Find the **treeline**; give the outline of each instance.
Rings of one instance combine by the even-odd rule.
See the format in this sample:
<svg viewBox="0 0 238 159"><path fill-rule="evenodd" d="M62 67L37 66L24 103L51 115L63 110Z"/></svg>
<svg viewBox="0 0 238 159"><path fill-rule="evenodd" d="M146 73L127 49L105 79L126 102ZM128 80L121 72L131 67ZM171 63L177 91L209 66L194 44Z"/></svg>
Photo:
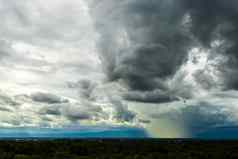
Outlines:
<svg viewBox="0 0 238 159"><path fill-rule="evenodd" d="M210 141L192 141L170 140L71 140L31 141L20 141L0 141L0 159L158 159L168 158L175 159L183 159L190 158L194 159L199 158L207 159L214 158L228 158L238 158L238 142L232 141L228 142Z"/></svg>

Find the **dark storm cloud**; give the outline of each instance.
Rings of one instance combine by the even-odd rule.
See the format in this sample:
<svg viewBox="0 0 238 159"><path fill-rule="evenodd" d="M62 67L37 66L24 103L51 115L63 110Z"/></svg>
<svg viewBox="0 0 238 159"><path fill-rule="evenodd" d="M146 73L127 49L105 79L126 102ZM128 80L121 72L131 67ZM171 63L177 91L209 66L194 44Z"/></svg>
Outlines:
<svg viewBox="0 0 238 159"><path fill-rule="evenodd" d="M226 1L220 0L213 0L209 1L205 0L192 1L188 0L182 0L189 13L191 17L191 32L195 38L196 37L203 46L203 47L210 48L212 47L212 43L216 40L222 40L223 42L219 49L214 53L220 53L228 58L226 64L219 68L223 74L225 79L226 89L238 89L238 58L237 54L238 50L238 27L237 29L238 21L238 2L235 0Z"/></svg>
<svg viewBox="0 0 238 159"><path fill-rule="evenodd" d="M65 99L62 99L62 98L55 95L54 94L46 93L36 92L38 93L31 94L31 99L34 101L38 102L51 104L60 103L66 103L69 101Z"/></svg>
<svg viewBox="0 0 238 159"><path fill-rule="evenodd" d="M200 0L194 2L190 0L182 0L183 3L189 13L190 13L192 22L192 26L191 30L194 35L199 39L201 43L205 44L206 46L210 46L211 42L215 37L216 29L227 29L225 28L216 28L218 27L222 27L222 25L226 24L231 25L229 30L221 30L222 35L226 35L227 38L235 38L235 35L230 34L233 33L237 34L237 30L234 25L237 23L238 8L238 4L236 0L225 1L221 0L210 0L212 1Z"/></svg>
<svg viewBox="0 0 238 159"><path fill-rule="evenodd" d="M177 97L173 96L168 92L167 93L163 91L157 90L153 90L155 91L140 92L142 91L131 91L126 94L125 97L126 100L134 101L138 102L155 103L165 103L171 101L180 100Z"/></svg>
<svg viewBox="0 0 238 159"><path fill-rule="evenodd" d="M101 58L109 79L109 80L114 81L121 79L125 82L131 91L124 97L129 100L144 102L169 102L177 99L173 95L167 94L169 89L165 81L172 77L180 67L186 60L187 54L190 48L191 38L187 31L186 27L183 23L185 13L183 8L178 1L166 1L162 0L138 1L132 0L130 1L104 1L93 7L92 13L95 17L95 24L101 36L99 43L99 49L101 53ZM108 18L102 20L105 16Z"/></svg>
<svg viewBox="0 0 238 159"><path fill-rule="evenodd" d="M222 41L221 46L210 55L210 60L218 55L222 55L228 58L227 62L220 64L216 67L222 74L222 78L224 78L224 88L229 89L238 89L238 37L238 19L238 2L235 0L228 1L220 0L199 0L195 1L187 0L148 0L150 1L139 0L121 1L105 0L95 3L91 6L96 28L100 34L98 44L101 55L102 62L109 80L114 81L120 80L124 81L131 91L125 99L145 102L169 102L177 99L173 97L177 95L184 97L182 95L170 90L166 83L168 79L172 78L181 66L187 60L189 49L196 47L200 47L206 49L213 49L212 44L216 41ZM205 89L209 89L216 87L210 79L210 76L200 71L193 75L197 82ZM161 92L156 95L147 91L154 91L155 89ZM187 92L185 98L191 96ZM174 92L170 94L164 95L168 92ZM138 91L142 92L138 95Z"/></svg>
<svg viewBox="0 0 238 159"><path fill-rule="evenodd" d="M99 31L102 35L99 44L101 50L102 60L104 62L109 79L112 80L123 79L129 86L132 90L142 90L167 89L163 82L167 78L171 77L185 60L187 55L188 45L190 41L190 37L186 34L186 29L182 26L181 22L183 18L183 11L180 7L179 3L176 5L172 5L167 1L155 1L151 0L146 2L141 0L137 1L131 0L133 1L114 1L108 4L110 6L103 8L107 3L99 5L95 7L96 16L102 16L109 15L106 20L99 21L102 19L97 17L95 17L96 24ZM120 45L118 41L121 38L127 38L122 40L128 40L131 44L130 46ZM126 37L122 36L125 31Z"/></svg>
<svg viewBox="0 0 238 159"><path fill-rule="evenodd" d="M87 113L83 112L83 113L78 112L76 113L72 113L67 115L67 119L68 118L73 121L82 120L90 120L91 119L91 115Z"/></svg>

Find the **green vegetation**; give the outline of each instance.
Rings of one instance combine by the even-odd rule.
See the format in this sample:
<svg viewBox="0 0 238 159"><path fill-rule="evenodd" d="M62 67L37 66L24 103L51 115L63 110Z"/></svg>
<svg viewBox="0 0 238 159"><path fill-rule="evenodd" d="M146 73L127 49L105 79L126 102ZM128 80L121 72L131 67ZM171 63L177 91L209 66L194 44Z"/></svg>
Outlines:
<svg viewBox="0 0 238 159"><path fill-rule="evenodd" d="M238 158L238 142L232 141L192 141L170 140L98 140L55 140L43 141L45 140L37 141L0 141L0 159L158 159L168 158L175 159L196 159L201 158L206 159L217 158L215 159L224 158Z"/></svg>

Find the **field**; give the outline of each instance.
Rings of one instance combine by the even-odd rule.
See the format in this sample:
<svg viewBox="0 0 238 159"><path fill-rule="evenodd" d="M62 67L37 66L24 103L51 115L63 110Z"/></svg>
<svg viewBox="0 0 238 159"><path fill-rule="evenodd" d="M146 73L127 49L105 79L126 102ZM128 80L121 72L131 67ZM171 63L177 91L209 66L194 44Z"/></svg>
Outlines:
<svg viewBox="0 0 238 159"><path fill-rule="evenodd" d="M199 158L206 159L217 158L215 159L224 158L228 159L231 158L238 158L238 141L215 141L181 140L177 139L177 140L130 140L123 139L119 140L111 140L92 139L88 140L13 140L6 140L0 141L0 159L158 159L168 158L175 159L194 159Z"/></svg>

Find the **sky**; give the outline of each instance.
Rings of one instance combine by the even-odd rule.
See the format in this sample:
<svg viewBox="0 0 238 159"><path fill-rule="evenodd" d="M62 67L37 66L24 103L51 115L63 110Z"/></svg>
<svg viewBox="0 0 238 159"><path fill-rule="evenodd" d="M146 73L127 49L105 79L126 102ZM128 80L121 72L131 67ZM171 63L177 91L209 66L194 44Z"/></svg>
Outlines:
<svg viewBox="0 0 238 159"><path fill-rule="evenodd" d="M85 132L94 135L95 130L100 131L96 135L104 137L108 134L118 137L122 136L133 137L133 133L137 137L172 138L208 137L227 138L238 138L238 113L238 0L220 0L130 0L53 0L49 1L35 0L0 0L0 112L0 135L9 130L18 134L19 130L39 132L46 132L51 133L57 129L61 137L63 132L75 132L79 136Z"/></svg>

